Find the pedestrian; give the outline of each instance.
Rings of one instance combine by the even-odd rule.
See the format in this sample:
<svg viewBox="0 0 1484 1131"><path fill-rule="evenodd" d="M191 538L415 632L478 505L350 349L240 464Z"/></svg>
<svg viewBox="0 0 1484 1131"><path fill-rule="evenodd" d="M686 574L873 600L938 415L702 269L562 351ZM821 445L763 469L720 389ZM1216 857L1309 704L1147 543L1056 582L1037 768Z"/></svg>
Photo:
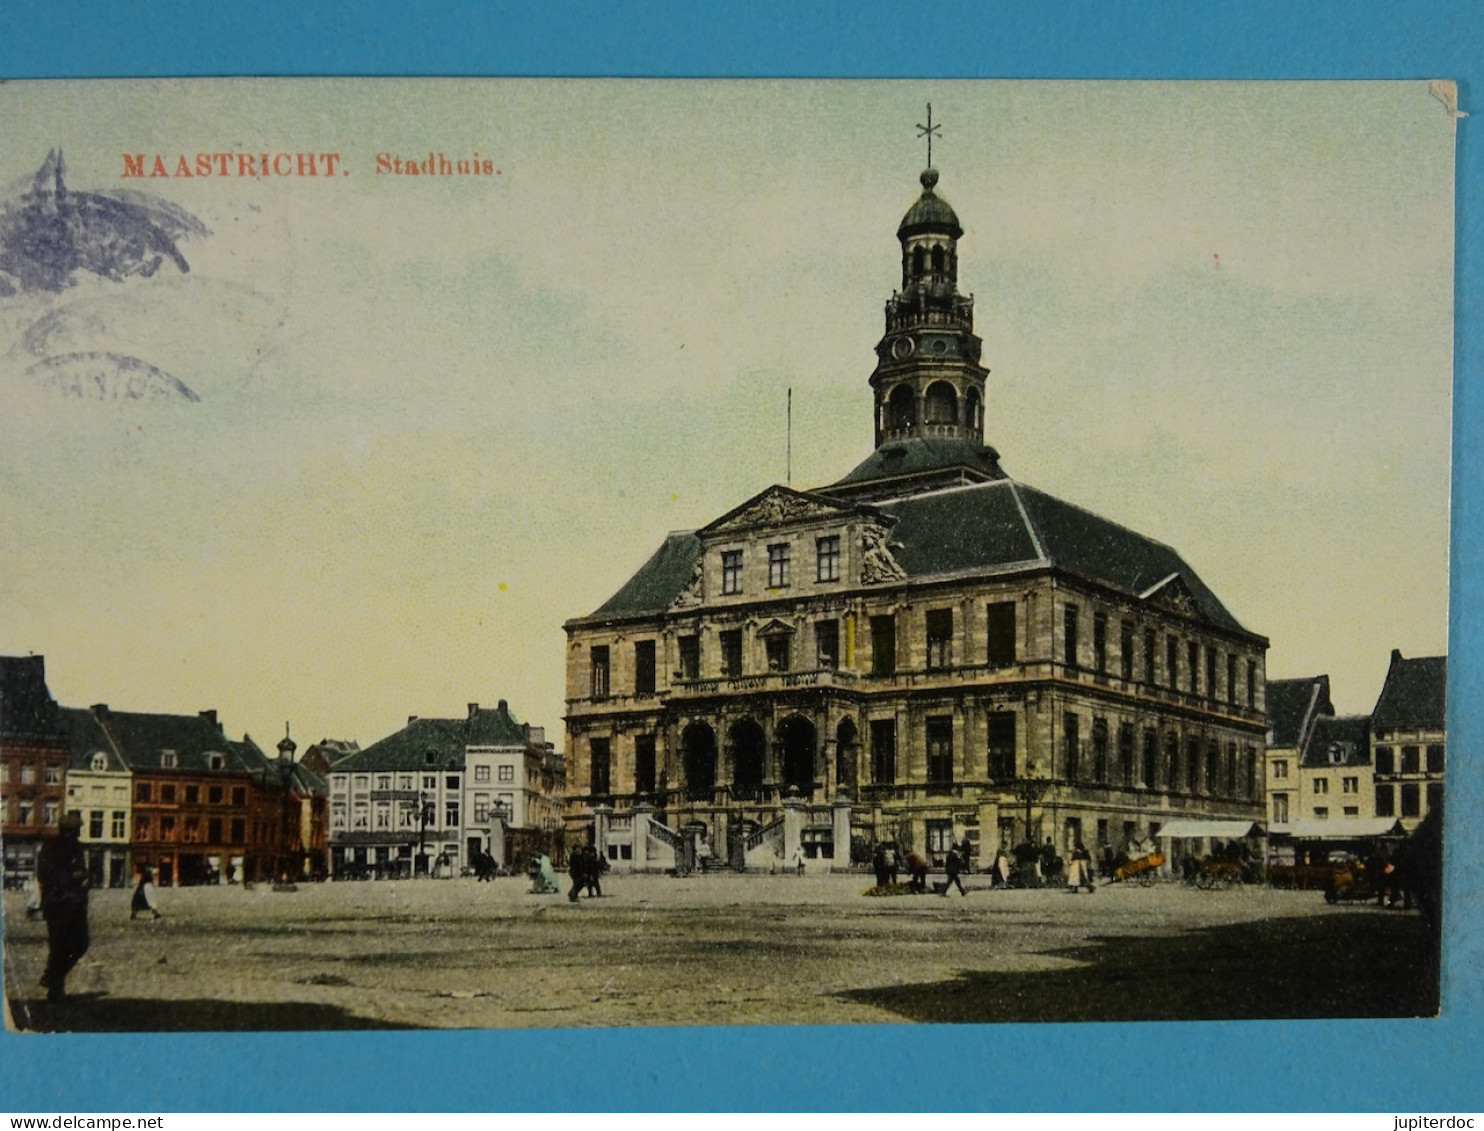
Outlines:
<svg viewBox="0 0 1484 1131"><path fill-rule="evenodd" d="M569 901L574 903L578 902L580 893L586 885L587 869L587 861L586 846L579 846L571 852L569 860L569 876L573 882L568 895Z"/></svg>
<svg viewBox="0 0 1484 1131"><path fill-rule="evenodd" d="M885 853L883 847L878 844L873 851L872 861L876 882L877 889L885 888L888 883L888 874L885 861Z"/></svg>
<svg viewBox="0 0 1484 1131"><path fill-rule="evenodd" d="M1085 886L1090 894L1095 891L1090 853L1079 840L1075 844L1067 874L1067 891L1075 893Z"/></svg>
<svg viewBox="0 0 1484 1131"><path fill-rule="evenodd" d="M141 868L139 881L132 898L130 920L135 919L138 914L144 913L158 920L162 915L157 906L156 891L151 868L146 866Z"/></svg>
<svg viewBox="0 0 1484 1131"><path fill-rule="evenodd" d="M913 850L907 854L906 863L911 876L908 886L909 891L920 894L925 892L929 867L928 862Z"/></svg>
<svg viewBox="0 0 1484 1131"><path fill-rule="evenodd" d="M996 853L991 875L991 883L1005 886L1009 886L1012 870L1011 860L1006 844L1002 842Z"/></svg>
<svg viewBox="0 0 1484 1131"><path fill-rule="evenodd" d="M58 835L43 845L37 858L37 876L41 889L42 911L48 930L48 961L41 981L48 991L48 1001L58 1003L66 1001L65 978L89 948L87 904L89 880L86 859L79 841L81 818L77 812L68 812L60 818Z"/></svg>
<svg viewBox="0 0 1484 1131"><path fill-rule="evenodd" d="M531 860L529 871L532 881L531 894L554 894L559 891L559 887L551 860L548 856L542 853L537 853Z"/></svg>
<svg viewBox="0 0 1484 1131"><path fill-rule="evenodd" d="M33 871L25 880L23 885L25 917L29 920L37 918L41 915L41 891L40 886Z"/></svg>
<svg viewBox="0 0 1484 1131"><path fill-rule="evenodd" d="M945 862L946 881L941 894L946 897L950 888L956 885L962 896L966 897L967 893L961 881L960 874L962 867L961 857L957 847L951 847L946 855Z"/></svg>
<svg viewBox="0 0 1484 1131"><path fill-rule="evenodd" d="M900 857L895 844L888 844L885 850L885 863L889 882L893 887L899 883L900 864Z"/></svg>
<svg viewBox="0 0 1484 1131"><path fill-rule="evenodd" d="M589 897L601 897L602 893L600 881L602 872L606 870L608 866L606 860L594 845L589 845L586 850L587 854L585 884L586 890Z"/></svg>
<svg viewBox="0 0 1484 1131"><path fill-rule="evenodd" d="M794 864L797 875L801 877L805 874L805 855L801 846L794 852Z"/></svg>

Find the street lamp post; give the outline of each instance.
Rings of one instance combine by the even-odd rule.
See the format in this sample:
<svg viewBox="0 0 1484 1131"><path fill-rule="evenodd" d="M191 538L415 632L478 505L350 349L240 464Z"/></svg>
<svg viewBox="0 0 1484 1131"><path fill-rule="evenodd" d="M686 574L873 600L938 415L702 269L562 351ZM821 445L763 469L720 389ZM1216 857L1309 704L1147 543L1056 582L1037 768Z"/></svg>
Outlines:
<svg viewBox="0 0 1484 1131"><path fill-rule="evenodd" d="M1031 822L1032 806L1041 799L1053 784L1050 779L1022 777L1011 780L1011 790L1016 798L1025 805L1025 838L1034 843L1031 833Z"/></svg>

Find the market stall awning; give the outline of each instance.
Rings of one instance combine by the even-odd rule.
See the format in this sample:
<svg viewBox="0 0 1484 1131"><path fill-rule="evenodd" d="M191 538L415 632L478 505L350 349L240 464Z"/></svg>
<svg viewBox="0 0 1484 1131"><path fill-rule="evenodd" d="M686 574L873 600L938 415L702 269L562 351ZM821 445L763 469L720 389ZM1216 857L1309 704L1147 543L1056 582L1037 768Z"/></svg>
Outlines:
<svg viewBox="0 0 1484 1131"><path fill-rule="evenodd" d="M1240 839L1264 835L1260 822L1244 820L1175 819L1163 825L1156 835L1157 839L1212 837L1220 839Z"/></svg>
<svg viewBox="0 0 1484 1131"><path fill-rule="evenodd" d="M1302 840L1347 840L1361 838L1400 836L1407 834L1400 820L1391 818L1351 818L1334 820L1326 819L1302 819L1283 824L1272 824L1270 831L1273 836L1285 836Z"/></svg>

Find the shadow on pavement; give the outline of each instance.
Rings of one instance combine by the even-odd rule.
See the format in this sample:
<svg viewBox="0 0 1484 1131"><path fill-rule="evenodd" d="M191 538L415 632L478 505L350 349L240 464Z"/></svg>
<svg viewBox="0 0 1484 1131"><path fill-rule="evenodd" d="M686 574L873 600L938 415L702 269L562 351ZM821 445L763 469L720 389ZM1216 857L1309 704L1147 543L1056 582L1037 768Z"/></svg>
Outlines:
<svg viewBox="0 0 1484 1131"><path fill-rule="evenodd" d="M839 998L888 1010L907 1020L936 1023L1269 1019L1435 1016L1439 1008L1437 956L1420 919L1411 914L1357 911L1311 917L1267 920L1200 929L1169 937L1103 937L1079 947L1048 953L1085 964L1073 968L1042 972L1008 973L967 970L945 981L846 991Z"/></svg>
<svg viewBox="0 0 1484 1131"><path fill-rule="evenodd" d="M334 1005L301 1002L251 1003L206 999L159 999L115 998L107 995L84 993L70 996L65 1004L52 1004L43 999L9 999L10 1022L19 1032L146 1032L342 1030L410 1029L420 1027L362 1018Z"/></svg>

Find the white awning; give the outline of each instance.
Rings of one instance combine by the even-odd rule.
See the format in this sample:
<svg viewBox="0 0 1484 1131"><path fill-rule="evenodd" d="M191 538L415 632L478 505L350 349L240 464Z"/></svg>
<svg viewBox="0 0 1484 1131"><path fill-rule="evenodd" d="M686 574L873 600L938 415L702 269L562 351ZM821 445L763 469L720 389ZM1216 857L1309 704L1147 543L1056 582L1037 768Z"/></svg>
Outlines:
<svg viewBox="0 0 1484 1131"><path fill-rule="evenodd" d="M1176 819L1164 824L1156 835L1157 839L1211 837L1222 839L1241 839L1263 835L1262 825L1256 821L1246 820Z"/></svg>
<svg viewBox="0 0 1484 1131"><path fill-rule="evenodd" d="M1274 836L1285 835L1295 839L1343 840L1372 837L1405 836L1405 828L1397 818L1359 818L1311 819L1297 820L1284 824L1274 824L1270 831Z"/></svg>

